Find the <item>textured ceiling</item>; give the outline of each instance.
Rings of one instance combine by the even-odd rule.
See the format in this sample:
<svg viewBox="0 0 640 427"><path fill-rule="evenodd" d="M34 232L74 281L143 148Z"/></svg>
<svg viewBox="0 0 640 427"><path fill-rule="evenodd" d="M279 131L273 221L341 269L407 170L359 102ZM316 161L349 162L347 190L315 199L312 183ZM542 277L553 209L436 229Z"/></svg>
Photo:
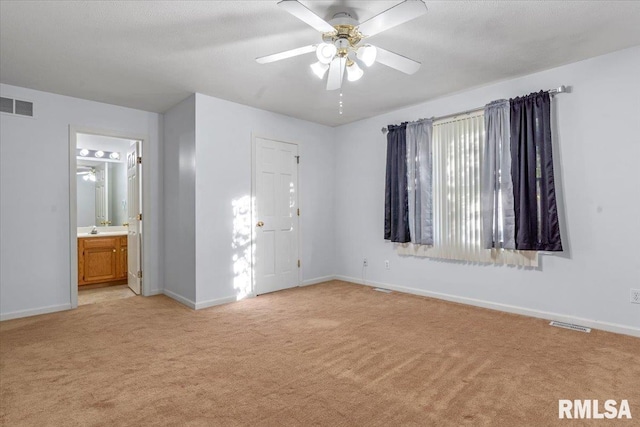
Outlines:
<svg viewBox="0 0 640 427"><path fill-rule="evenodd" d="M164 112L193 92L197 92L332 126L350 122L461 90L554 67L640 44L640 1L592 1L588 2L550 1L426 2L429 11L422 17L367 39L372 43L422 62L422 68L410 77L377 63L366 71L361 81L344 84L345 107L343 116L338 115L338 92L326 92L324 82L312 75L308 65L314 61L313 53L262 66L256 63L255 57L319 42L320 38L317 32L279 8L276 1L244 1L176 2L134 1L116 2L11 1L1 0L0 5L0 82L150 111ZM400 1L301 1L327 21L339 11L348 11L361 22Z"/></svg>

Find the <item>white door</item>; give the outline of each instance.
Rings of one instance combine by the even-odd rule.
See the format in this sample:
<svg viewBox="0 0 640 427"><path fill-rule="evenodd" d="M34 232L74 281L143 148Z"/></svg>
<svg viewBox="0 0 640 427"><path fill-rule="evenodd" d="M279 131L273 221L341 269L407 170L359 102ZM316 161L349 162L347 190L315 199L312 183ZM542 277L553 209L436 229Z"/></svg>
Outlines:
<svg viewBox="0 0 640 427"><path fill-rule="evenodd" d="M254 221L255 269L254 279L256 294L262 294L298 286L298 238L297 145L260 138L255 138L254 173L254 192L255 202Z"/></svg>
<svg viewBox="0 0 640 427"><path fill-rule="evenodd" d="M141 213L141 165L138 161L140 154L140 141L134 141L129 148L127 155L127 188L128 224L127 253L128 275L128 285L136 294L140 294L142 278L141 259L142 211Z"/></svg>
<svg viewBox="0 0 640 427"><path fill-rule="evenodd" d="M95 214L96 216L94 226L107 226L108 210L108 190L107 169L105 164L95 167Z"/></svg>

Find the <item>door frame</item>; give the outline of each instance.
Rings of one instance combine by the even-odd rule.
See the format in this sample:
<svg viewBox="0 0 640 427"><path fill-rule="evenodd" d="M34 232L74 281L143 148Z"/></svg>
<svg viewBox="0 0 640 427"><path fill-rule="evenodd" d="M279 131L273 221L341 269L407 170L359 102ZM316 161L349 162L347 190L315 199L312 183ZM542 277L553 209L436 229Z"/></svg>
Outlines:
<svg viewBox="0 0 640 427"><path fill-rule="evenodd" d="M69 130L69 231L70 297L71 309L78 308L78 264L77 241L77 186L76 179L77 160L76 156L77 140L77 134L86 134L141 141L141 156L145 156L147 146L148 136L133 133L70 125ZM142 169L142 182L141 189L142 209L144 222L148 224L150 213L150 201L146 194L150 177L149 164L145 161L146 165ZM148 233L143 233L140 250L142 271L150 271L150 260L145 255L144 247L150 244ZM149 292L149 284L143 278L141 290L141 295L146 296Z"/></svg>
<svg viewBox="0 0 640 427"><path fill-rule="evenodd" d="M251 137L251 199L250 218L251 224L251 296L257 296L256 279L255 251L256 239L256 231L255 223L257 219L256 214L256 194L257 190L256 179L256 164L257 156L256 149L257 139L264 139L294 145L297 147L298 156L300 156L300 143L275 138L252 132ZM297 244L297 253L298 259L302 260L302 235L301 216L297 216L297 225L298 229ZM300 210L302 215L303 211L300 204L301 199L300 174L300 164L298 161L297 166L297 180L296 185L297 189L296 198L297 205ZM297 287L301 286L302 268L302 264L298 269L297 282Z"/></svg>

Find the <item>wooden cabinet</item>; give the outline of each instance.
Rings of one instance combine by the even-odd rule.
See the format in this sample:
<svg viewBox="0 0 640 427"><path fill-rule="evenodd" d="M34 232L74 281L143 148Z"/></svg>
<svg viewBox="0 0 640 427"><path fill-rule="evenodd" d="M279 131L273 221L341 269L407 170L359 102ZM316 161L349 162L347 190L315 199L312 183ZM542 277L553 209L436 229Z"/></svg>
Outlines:
<svg viewBox="0 0 640 427"><path fill-rule="evenodd" d="M96 237L78 238L78 284L81 285L119 281L127 278L127 236L106 236L104 237Z"/></svg>

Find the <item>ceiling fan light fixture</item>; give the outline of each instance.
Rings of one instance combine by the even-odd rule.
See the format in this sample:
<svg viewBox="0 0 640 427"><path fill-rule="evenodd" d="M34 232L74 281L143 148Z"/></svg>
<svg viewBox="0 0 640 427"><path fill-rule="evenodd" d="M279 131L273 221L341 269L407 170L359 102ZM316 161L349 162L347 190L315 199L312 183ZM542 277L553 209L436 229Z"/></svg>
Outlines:
<svg viewBox="0 0 640 427"><path fill-rule="evenodd" d="M375 61L377 54L377 50L375 46L369 45L368 44L362 46L358 49L356 54L357 58L361 60L369 68Z"/></svg>
<svg viewBox="0 0 640 427"><path fill-rule="evenodd" d="M327 43L320 43L316 50L316 55L320 63L325 64L330 64L337 52L337 48L333 44Z"/></svg>
<svg viewBox="0 0 640 427"><path fill-rule="evenodd" d="M322 79L325 75L328 69L329 69L329 65L319 61L310 65L310 67L315 75L319 78Z"/></svg>
<svg viewBox="0 0 640 427"><path fill-rule="evenodd" d="M348 81L353 82L358 80L362 77L364 73L362 69L356 64L358 63L353 62L352 64L347 67L347 77Z"/></svg>

